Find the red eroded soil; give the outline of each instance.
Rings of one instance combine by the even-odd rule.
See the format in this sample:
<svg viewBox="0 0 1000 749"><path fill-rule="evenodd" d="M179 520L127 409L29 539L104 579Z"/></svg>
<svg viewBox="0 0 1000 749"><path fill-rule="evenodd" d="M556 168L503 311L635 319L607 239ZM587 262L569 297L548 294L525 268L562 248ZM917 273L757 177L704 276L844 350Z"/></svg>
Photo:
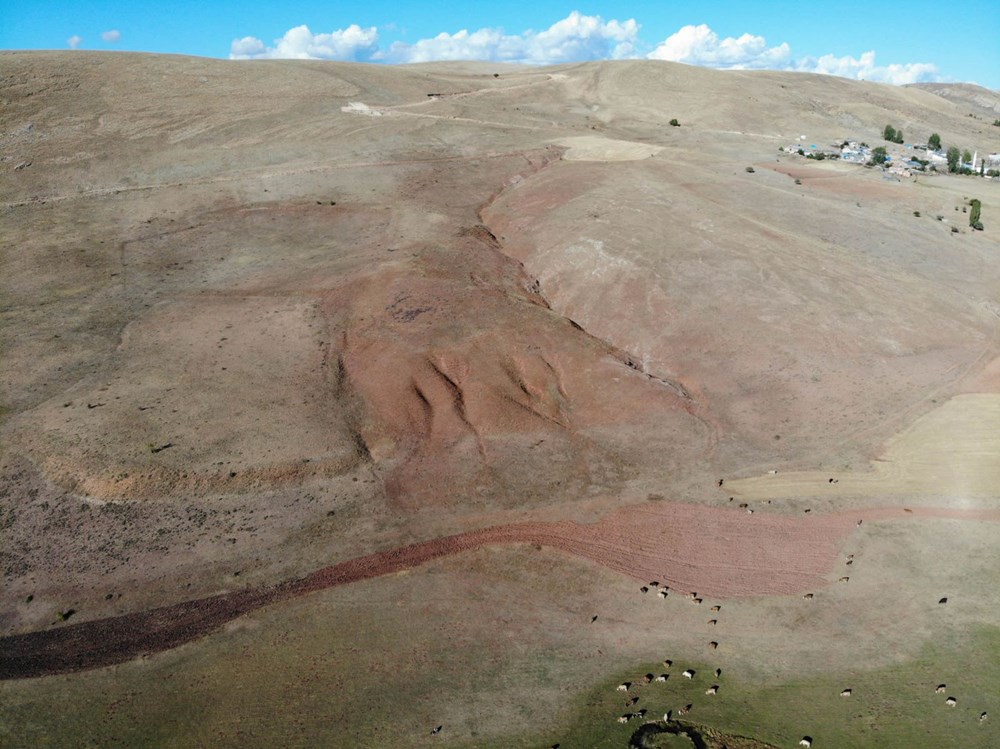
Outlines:
<svg viewBox="0 0 1000 749"><path fill-rule="evenodd" d="M400 571L443 556L494 544L533 543L564 551L641 580L655 578L666 581L673 589L713 597L797 593L824 584L836 559L838 547L860 519L892 519L916 516L1000 520L1000 512L978 511L964 512L930 508L868 510L800 518L678 504L632 506L615 511L596 523L540 522L495 526L363 556L324 568L302 578L263 589L248 589L132 614L7 637L0 640L0 679L28 678L112 665L142 655L163 651L206 635L232 619L262 607L324 589Z"/></svg>

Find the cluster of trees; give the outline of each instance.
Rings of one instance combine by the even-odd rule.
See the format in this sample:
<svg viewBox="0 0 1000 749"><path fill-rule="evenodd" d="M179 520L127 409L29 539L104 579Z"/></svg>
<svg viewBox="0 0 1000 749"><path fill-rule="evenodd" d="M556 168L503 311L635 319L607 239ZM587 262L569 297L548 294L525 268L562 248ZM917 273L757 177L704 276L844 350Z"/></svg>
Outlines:
<svg viewBox="0 0 1000 749"><path fill-rule="evenodd" d="M963 166L963 164L971 162L973 155L967 148L963 151L954 146L950 146L946 152L946 156L949 172L963 174L972 174L973 170L969 167ZM984 163L979 171L983 174Z"/></svg>
<svg viewBox="0 0 1000 749"><path fill-rule="evenodd" d="M887 124L884 129L883 136L886 141L900 144L904 143L903 130L896 130L891 124Z"/></svg>
<svg viewBox="0 0 1000 749"><path fill-rule="evenodd" d="M962 150L955 146L950 146L945 153L949 172L961 174L973 174L973 169L963 165L971 162L973 155L968 149ZM883 134L884 139L889 142L900 144L904 141L903 130L897 130L892 124L887 124L884 129ZM876 165L884 165L889 159L886 148L880 146L873 149L869 164ZM932 133L928 139L928 150L939 151L942 147L940 134ZM996 170L985 171L985 163L980 168L979 173L983 176L1000 176L1000 172ZM929 162L921 159L915 158L924 168ZM993 123L1000 126L1000 119ZM797 152L802 156L803 152L801 149ZM863 142L861 146L868 146ZM844 146L848 145L845 141Z"/></svg>

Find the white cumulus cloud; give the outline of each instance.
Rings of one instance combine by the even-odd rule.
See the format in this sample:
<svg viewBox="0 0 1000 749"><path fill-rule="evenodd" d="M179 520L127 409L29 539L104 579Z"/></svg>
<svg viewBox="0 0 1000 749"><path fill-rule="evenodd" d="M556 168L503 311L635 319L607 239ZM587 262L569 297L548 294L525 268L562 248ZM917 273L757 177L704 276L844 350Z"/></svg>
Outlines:
<svg viewBox="0 0 1000 749"><path fill-rule="evenodd" d="M848 55L839 57L830 54L817 58L804 58L796 64L795 69L805 71L894 84L899 85L936 80L940 77L938 68L930 63L890 64L882 67L876 64L874 51L867 51L857 58Z"/></svg>
<svg viewBox="0 0 1000 749"><path fill-rule="evenodd" d="M484 28L471 32L465 29L452 34L443 32L434 37L422 39L412 43L395 42L383 57L390 62L401 63L422 62L438 60L477 60L545 64L610 58L617 59L633 56L638 39L639 25L633 18L626 21L611 20L606 22L599 16L589 16L573 11L570 15L541 31L528 30L518 34L506 34L500 29Z"/></svg>
<svg viewBox="0 0 1000 749"><path fill-rule="evenodd" d="M445 60L481 60L543 64L611 58L616 59L634 56L638 40L639 24L633 19L604 21L600 16L587 16L575 11L542 31L528 30L519 34L505 34L502 29L484 28L473 31L444 32L412 43L396 42L383 51L376 27L362 28L356 24L330 33L313 34L306 24L290 29L270 47L256 37L249 36L231 41L230 59L282 58L375 61L406 63Z"/></svg>
<svg viewBox="0 0 1000 749"><path fill-rule="evenodd" d="M79 48L83 41L82 37L78 35L73 35L67 39L67 44L69 48L74 50Z"/></svg>
<svg viewBox="0 0 1000 749"><path fill-rule="evenodd" d="M791 49L786 42L769 48L764 37L746 33L739 37L720 38L708 25L684 26L662 42L649 54L648 58L723 68L753 69L783 67L791 59Z"/></svg>
<svg viewBox="0 0 1000 749"><path fill-rule="evenodd" d="M121 37L120 31L116 29L111 29L113 30L108 30L101 33L101 37L103 41L111 43L119 41Z"/></svg>
<svg viewBox="0 0 1000 749"><path fill-rule="evenodd" d="M231 44L230 59L253 59L264 58L350 60L354 61L374 59L378 52L378 35L376 27L364 28L354 24L346 28L327 33L312 33L306 24L288 30L283 36L275 41L273 47L268 47L259 39L250 36L235 40Z"/></svg>
<svg viewBox="0 0 1000 749"><path fill-rule="evenodd" d="M686 25L659 44L647 57L651 58L726 69L765 69L802 71L890 83L898 85L922 81L934 80L940 77L938 67L929 63L909 63L880 66L875 63L875 51L864 52L860 57L827 55L818 58L806 57L793 60L791 47L786 43L769 47L764 37L747 34L737 37L720 38L708 25Z"/></svg>
<svg viewBox="0 0 1000 749"><path fill-rule="evenodd" d="M543 30L509 34L498 28L444 32L412 42L396 41L386 48L380 47L378 28L353 25L327 33L313 33L306 24L290 29L270 46L257 37L248 36L231 41L230 59L290 58L411 63L445 60L472 60L536 64L551 64L590 60L635 58L650 47L639 39L640 25L634 18L623 21L574 12ZM859 57L830 55L794 58L789 43L770 45L763 36L746 33L739 36L721 37L706 24L684 26L655 46L646 58L728 69L763 69L803 71L898 84L941 79L937 66L925 62L877 65L874 51L865 52ZM105 41L118 41L117 30L101 34ZM80 36L68 40L73 49L83 42Z"/></svg>

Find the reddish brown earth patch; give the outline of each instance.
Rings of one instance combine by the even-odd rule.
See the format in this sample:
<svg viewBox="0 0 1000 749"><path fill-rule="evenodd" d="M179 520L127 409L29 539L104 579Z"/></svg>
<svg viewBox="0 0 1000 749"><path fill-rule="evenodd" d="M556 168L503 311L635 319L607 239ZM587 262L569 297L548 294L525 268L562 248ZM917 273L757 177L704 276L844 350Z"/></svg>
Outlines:
<svg viewBox="0 0 1000 749"><path fill-rule="evenodd" d="M141 612L0 639L0 679L30 678L106 666L176 647L212 632L233 619L267 605L332 587L405 570L437 558L488 545L524 543L538 544L579 556L640 580L656 577L682 592L695 591L709 597L791 594L826 584L839 547L859 519L893 519L916 516L1000 520L1000 512L947 510L938 508L887 508L800 518L678 504L654 507L634 506L623 508L590 525L566 521L527 523L496 526L367 555L326 567L305 577L265 588L243 590Z"/></svg>

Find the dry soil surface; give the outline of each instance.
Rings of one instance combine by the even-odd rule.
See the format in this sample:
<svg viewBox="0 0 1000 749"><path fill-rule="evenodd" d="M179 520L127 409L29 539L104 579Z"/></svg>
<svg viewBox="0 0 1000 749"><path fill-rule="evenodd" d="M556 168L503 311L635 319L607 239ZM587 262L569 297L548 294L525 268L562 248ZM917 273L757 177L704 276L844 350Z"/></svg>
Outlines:
<svg viewBox="0 0 1000 749"><path fill-rule="evenodd" d="M540 69L465 63L394 67L300 61L245 62L101 53L0 53L0 313L0 522L2 686L23 726L0 736L18 746L54 738L41 675L69 673L65 698L84 706L95 678L117 695L149 653L160 670L197 651L217 673L237 673L226 644L292 665L308 658L322 617L335 617L354 644L323 664L335 680L359 679L343 705L410 695L402 714L415 724L449 714L455 743L519 742L536 727L567 725L580 694L656 650L704 648L704 617L678 613L668 634L630 600L638 581L668 583L670 605L688 593L737 602L736 624L719 641L720 654L748 674L826 673L858 657L874 667L912 657L944 624L914 601L948 589L966 603L949 608L948 632L995 625L995 525L1000 504L1000 241L1000 182L940 174L893 179L877 170L778 151L789 144L878 143L884 123L983 153L1000 151L996 93L968 87L896 87L804 74L708 70L655 62L592 63ZM347 707L309 736L366 746L380 717ZM412 640L443 648L458 631L465 640L432 663L405 654ZM126 711L133 725L153 725L153 703ZM984 232L969 229L969 198L981 198ZM365 676L362 656L406 665ZM214 743L256 743L245 733L220 728ZM381 617L361 599L408 602ZM301 694L284 715L315 717ZM563 570L580 588L547 578L543 569ZM496 594L468 587L493 575ZM872 603L887 594L905 617ZM804 592L825 602L803 615ZM181 723L161 734L165 742L186 734ZM890 648L878 646L883 631L899 634ZM548 652L551 673L529 665ZM276 700L284 694L276 683L259 687ZM196 706L178 691L180 715ZM602 612L584 638L576 628Z"/></svg>

